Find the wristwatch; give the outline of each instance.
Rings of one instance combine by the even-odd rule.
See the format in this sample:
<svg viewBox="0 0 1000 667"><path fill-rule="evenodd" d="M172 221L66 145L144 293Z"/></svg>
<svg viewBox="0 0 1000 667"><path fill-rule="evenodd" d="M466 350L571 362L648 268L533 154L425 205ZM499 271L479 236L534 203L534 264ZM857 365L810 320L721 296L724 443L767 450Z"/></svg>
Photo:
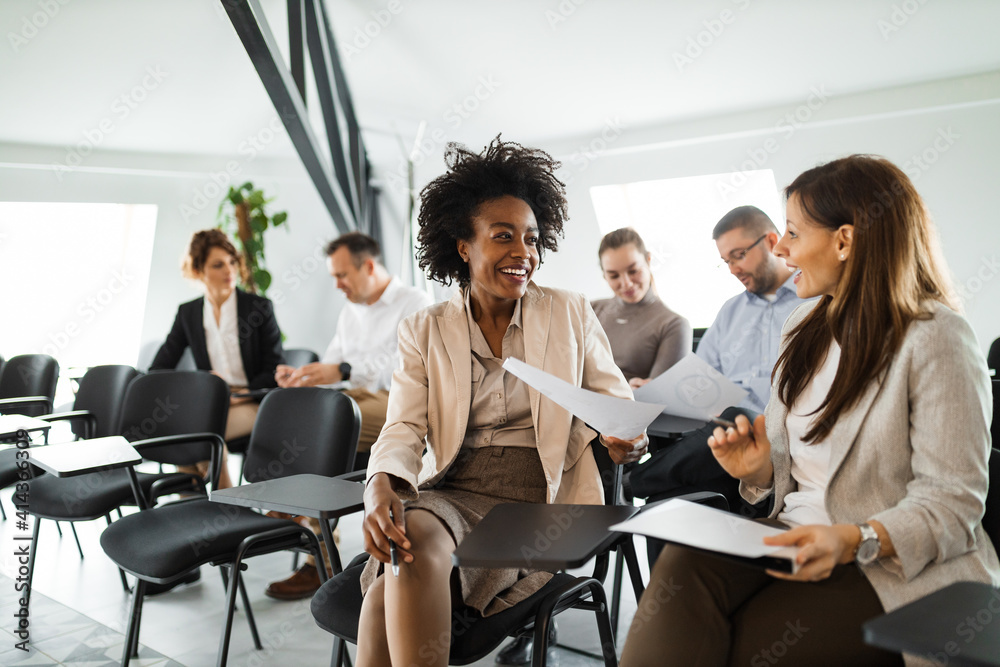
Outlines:
<svg viewBox="0 0 1000 667"><path fill-rule="evenodd" d="M351 365L346 362L341 362L338 367L340 372L342 381L348 381L350 377L351 373Z"/></svg>
<svg viewBox="0 0 1000 667"><path fill-rule="evenodd" d="M875 562L878 558L881 550L881 544L876 530L869 523L857 523L861 533L861 539L855 551L855 561L861 565L868 565Z"/></svg>

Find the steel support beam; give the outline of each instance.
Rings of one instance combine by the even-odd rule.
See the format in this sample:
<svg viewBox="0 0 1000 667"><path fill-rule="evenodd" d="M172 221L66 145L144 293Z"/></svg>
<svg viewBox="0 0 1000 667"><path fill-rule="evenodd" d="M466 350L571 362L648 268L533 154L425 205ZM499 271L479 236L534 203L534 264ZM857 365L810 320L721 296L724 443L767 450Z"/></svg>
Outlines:
<svg viewBox="0 0 1000 667"><path fill-rule="evenodd" d="M320 145L310 127L304 101L289 70L285 65L258 0L222 0L223 5L304 165L338 229L343 233L357 229L358 221L353 208L341 187L332 177L323 160Z"/></svg>

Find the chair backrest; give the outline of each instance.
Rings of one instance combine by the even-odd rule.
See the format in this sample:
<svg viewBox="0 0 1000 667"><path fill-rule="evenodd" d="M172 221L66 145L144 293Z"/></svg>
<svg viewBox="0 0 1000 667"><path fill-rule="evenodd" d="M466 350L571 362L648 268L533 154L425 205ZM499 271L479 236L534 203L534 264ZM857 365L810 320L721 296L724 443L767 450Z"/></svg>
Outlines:
<svg viewBox="0 0 1000 667"><path fill-rule="evenodd" d="M692 351L695 352L697 351L698 344L707 331L707 328L693 328Z"/></svg>
<svg viewBox="0 0 1000 667"><path fill-rule="evenodd" d="M290 349L284 349L284 354L285 364L298 368L307 364L320 361L319 355L315 352L311 350L302 348L292 348Z"/></svg>
<svg viewBox="0 0 1000 667"><path fill-rule="evenodd" d="M1000 548L1000 450L994 447L991 451L989 462L989 487L986 500L985 514L982 522L984 529L996 548Z"/></svg>
<svg viewBox="0 0 1000 667"><path fill-rule="evenodd" d="M262 400L251 435L244 466L245 477L250 482L258 482L294 474L308 473L327 476L339 475L352 471L360 430L361 417L359 408L353 399L343 393L323 388L287 388L270 391Z"/></svg>
<svg viewBox="0 0 1000 667"><path fill-rule="evenodd" d="M987 364L989 369L997 370L1000 374L1000 338L998 338L991 343L987 357Z"/></svg>
<svg viewBox="0 0 1000 667"><path fill-rule="evenodd" d="M224 435L229 403L228 385L221 378L208 372L194 371L160 371L135 377L127 387L118 432L131 441L167 436L206 432ZM143 450L143 458L175 465L190 465L210 458L211 449L208 442L196 442L189 444L176 444Z"/></svg>
<svg viewBox="0 0 1000 667"><path fill-rule="evenodd" d="M118 434L125 394L129 383L141 373L134 368L126 365L103 365L90 368L81 379L74 403L74 410L88 410L96 416L96 431L93 437L104 437ZM83 436L84 432L83 424L72 422L72 430L76 435Z"/></svg>
<svg viewBox="0 0 1000 667"><path fill-rule="evenodd" d="M50 403L54 399L59 373L59 365L53 357L43 354L27 354L15 356L7 360L0 378L0 399L34 396L49 397ZM40 406L30 406L17 411L21 414L32 416L38 416L47 412Z"/></svg>

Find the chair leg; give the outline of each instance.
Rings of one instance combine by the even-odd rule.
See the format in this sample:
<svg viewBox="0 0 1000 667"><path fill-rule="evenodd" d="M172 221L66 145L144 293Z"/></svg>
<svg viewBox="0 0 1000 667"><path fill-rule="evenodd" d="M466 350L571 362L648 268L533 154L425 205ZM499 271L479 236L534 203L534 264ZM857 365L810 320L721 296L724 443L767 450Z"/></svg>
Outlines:
<svg viewBox="0 0 1000 667"><path fill-rule="evenodd" d="M84 558L84 554L83 554L81 545L76 531L74 522L70 522L71 529L81 560Z"/></svg>
<svg viewBox="0 0 1000 667"><path fill-rule="evenodd" d="M598 604L595 612L602 652L606 667L617 667L618 663L616 651L615 636L607 610L608 606L605 591L602 585L595 581L590 584L590 589L592 593L592 600Z"/></svg>
<svg viewBox="0 0 1000 667"><path fill-rule="evenodd" d="M123 588L124 592L128 595L131 591L124 572L121 568L118 568L119 573ZM112 521L110 513L104 516L108 525L111 525Z"/></svg>
<svg viewBox="0 0 1000 667"><path fill-rule="evenodd" d="M59 537L61 538L62 537L62 533L60 523L59 521L55 521L55 523Z"/></svg>
<svg viewBox="0 0 1000 667"><path fill-rule="evenodd" d="M230 639L236 605L237 590L241 589L248 612L248 619L255 642L255 646L258 650L262 648L247 600L245 589L241 587L242 581L241 573L243 552L241 550L229 566L221 566L230 569L227 588L227 603L226 618L224 624L217 661L217 667L224 667L227 663Z"/></svg>
<svg viewBox="0 0 1000 667"><path fill-rule="evenodd" d="M33 584L33 580L35 557L37 550L41 519L35 515L32 534L28 566L27 582L27 586L25 590L26 606L30 606L30 600Z"/></svg>
<svg viewBox="0 0 1000 667"><path fill-rule="evenodd" d="M2 502L0 502L0 513L2 513L2 516L3 520L7 520L7 516L4 508Z"/></svg>
<svg viewBox="0 0 1000 667"><path fill-rule="evenodd" d="M613 580L613 584L611 604L610 619L613 632L617 635L618 629L620 611L624 563L624 555L623 550L620 546L616 551L615 566Z"/></svg>
<svg viewBox="0 0 1000 667"><path fill-rule="evenodd" d="M534 634L532 650L531 663L532 667L544 667L547 662L547 658L548 648L547 643L549 628L551 621L551 617L547 614L541 618L536 620L534 628Z"/></svg>
<svg viewBox="0 0 1000 667"><path fill-rule="evenodd" d="M644 585L642 581L641 573L635 547L633 540L629 537L620 546L623 555L625 559L636 600L638 602L641 598L644 591Z"/></svg>
<svg viewBox="0 0 1000 667"><path fill-rule="evenodd" d="M249 599L245 587L245 583L243 577L238 577L238 583L241 597L243 601L246 614L254 645L256 650L262 650L262 645L259 636Z"/></svg>
<svg viewBox="0 0 1000 667"><path fill-rule="evenodd" d="M146 583L143 579L137 579L133 592L132 607L125 639L121 664L124 667L128 666L138 643L139 628L141 617L141 610L145 593Z"/></svg>

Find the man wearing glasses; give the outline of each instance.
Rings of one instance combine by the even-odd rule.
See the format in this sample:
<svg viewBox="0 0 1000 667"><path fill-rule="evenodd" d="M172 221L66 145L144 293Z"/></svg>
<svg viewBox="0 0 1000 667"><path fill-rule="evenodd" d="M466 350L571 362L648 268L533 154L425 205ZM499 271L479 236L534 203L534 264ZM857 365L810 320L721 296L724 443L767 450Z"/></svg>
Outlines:
<svg viewBox="0 0 1000 667"><path fill-rule="evenodd" d="M769 398L771 372L777 359L782 326L788 316L803 300L797 297L791 273L782 260L772 253L780 235L771 219L756 206L739 206L723 216L712 232L722 260L720 267L728 269L747 290L723 304L714 322L702 338L696 354L725 376L749 392L748 396L740 406L758 412L763 412Z"/></svg>
<svg viewBox="0 0 1000 667"><path fill-rule="evenodd" d="M722 261L719 266L730 271L746 289L723 305L712 325L700 340L696 354L725 376L746 390L749 394L740 405L728 408L720 416L731 421L738 414L744 414L752 421L765 407L769 399L771 372L777 359L782 327L789 314L804 301L797 296L791 273L782 260L772 253L780 236L774 224L762 210L753 206L739 206L723 216L712 231ZM733 510L741 506L737 481L724 472L712 455L706 443L716 424L708 423L704 427L685 434L680 440L657 452L652 458L630 472L625 486L634 496L647 498L651 501L695 491L716 491L726 495ZM662 545L647 539L650 563L654 563Z"/></svg>

